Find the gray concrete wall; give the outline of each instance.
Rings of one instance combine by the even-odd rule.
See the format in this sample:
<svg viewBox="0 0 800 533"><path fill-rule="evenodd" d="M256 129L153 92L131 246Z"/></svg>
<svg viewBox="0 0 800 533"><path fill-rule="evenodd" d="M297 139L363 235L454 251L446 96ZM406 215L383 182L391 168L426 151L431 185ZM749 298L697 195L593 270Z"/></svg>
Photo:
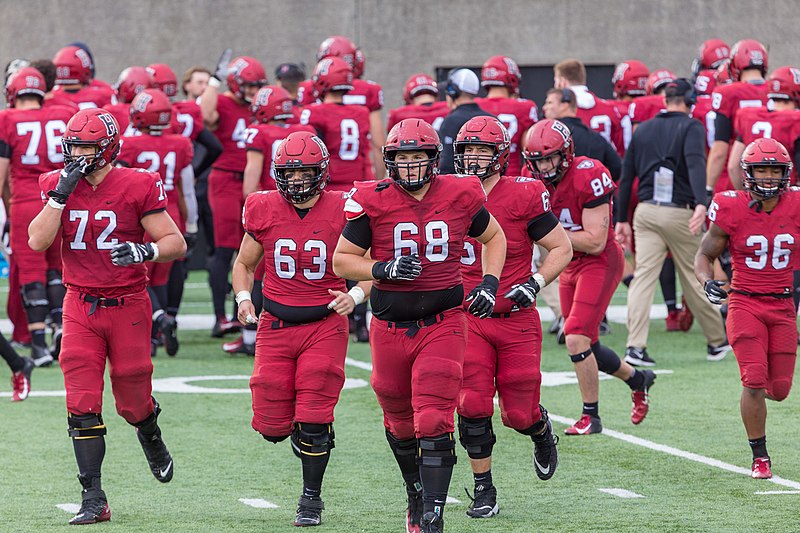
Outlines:
<svg viewBox="0 0 800 533"><path fill-rule="evenodd" d="M770 65L800 64L797 46L800 35L800 11L797 0L741 1L737 0L603 1L565 0L550 2L538 0L297 0L290 2L271 0L173 0L104 1L100 0L0 0L3 19L0 34L0 59L4 63L13 57L51 57L65 43L78 39L90 45L97 63L98 77L112 83L125 66L166 61L180 76L184 69L197 63L212 67L223 48L232 47L236 55L253 55L264 62L271 80L275 66L284 61L303 61L312 70L318 43L331 34L349 35L364 49L367 59L366 76L385 85L388 107L400 104L402 84L407 76L417 71L433 72L435 66L480 65L487 56L503 53L514 57L520 65L552 64L567 57L577 57L588 63L613 63L632 58L643 60L651 69L668 68L686 76L698 45L706 38L721 37L732 43L741 38L757 38L770 46Z"/></svg>

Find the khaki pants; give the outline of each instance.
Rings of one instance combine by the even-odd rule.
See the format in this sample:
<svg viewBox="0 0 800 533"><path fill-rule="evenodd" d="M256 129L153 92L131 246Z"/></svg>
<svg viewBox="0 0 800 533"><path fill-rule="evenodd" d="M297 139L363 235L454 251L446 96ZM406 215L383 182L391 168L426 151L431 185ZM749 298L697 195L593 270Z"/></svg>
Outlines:
<svg viewBox="0 0 800 533"><path fill-rule="evenodd" d="M628 292L628 346L643 348L647 346L649 327L649 315L660 273L667 251L671 252L687 304L698 321L709 344L716 346L723 343L725 336L719 308L708 301L701 286L694 276L693 264L695 255L699 247L701 235L692 235L688 228L688 223L693 213L690 209L679 208L640 203L635 210L633 227L634 231L636 255L636 266L633 279Z"/></svg>

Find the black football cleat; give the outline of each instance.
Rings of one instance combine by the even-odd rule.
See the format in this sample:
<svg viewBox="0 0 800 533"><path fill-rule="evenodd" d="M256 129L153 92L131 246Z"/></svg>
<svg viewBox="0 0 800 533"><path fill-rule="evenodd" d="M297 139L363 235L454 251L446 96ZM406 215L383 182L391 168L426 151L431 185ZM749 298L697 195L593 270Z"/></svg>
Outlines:
<svg viewBox="0 0 800 533"><path fill-rule="evenodd" d="M177 354L179 347L179 343L177 335L177 322L174 317L167 315L163 315L159 325L159 329L162 334L164 344L166 351L169 356L174 356Z"/></svg>
<svg viewBox="0 0 800 533"><path fill-rule="evenodd" d="M424 505L423 503L421 485L419 490L407 491L408 503L405 520L406 529L406 533L419 533L420 529L420 524L423 512Z"/></svg>
<svg viewBox="0 0 800 533"><path fill-rule="evenodd" d="M49 366L53 363L54 359L47 347L43 347L35 345L31 345L31 357L33 360L36 367L44 367Z"/></svg>
<svg viewBox="0 0 800 533"><path fill-rule="evenodd" d="M467 495L472 501L465 514L472 518L489 518L499 514L499 506L497 503L497 489L493 486L486 486L480 485L475 487L474 497L465 489Z"/></svg>
<svg viewBox="0 0 800 533"><path fill-rule="evenodd" d="M242 326L236 321L229 320L225 317L218 317L212 329L211 336L215 338L221 338L227 334L239 332Z"/></svg>
<svg viewBox="0 0 800 533"><path fill-rule="evenodd" d="M79 511L69 522L70 525L84 525L107 521L111 520L111 512L104 491L100 489L100 479L89 480L79 476L79 480L84 487L82 491L82 503Z"/></svg>
<svg viewBox="0 0 800 533"><path fill-rule="evenodd" d="M545 408L540 405L540 409L542 414L542 419L545 423L545 431L539 435L532 435L531 438L534 444L534 464L537 476L542 480L549 480L554 474L558 464L558 453L557 449L558 437L553 434L552 425L547 412Z"/></svg>
<svg viewBox="0 0 800 533"><path fill-rule="evenodd" d="M317 526L321 524L321 513L324 508L324 502L319 498L310 498L305 496L301 496L298 505L294 525L300 527Z"/></svg>
<svg viewBox="0 0 800 533"><path fill-rule="evenodd" d="M433 512L428 512L423 515L420 525L420 533L444 533L444 522L441 516Z"/></svg>
<svg viewBox="0 0 800 533"><path fill-rule="evenodd" d="M166 483L172 480L174 469L173 460L166 446L161 437L161 429L156 425L156 431L151 435L145 435L137 426L136 431L137 437L142 447L152 473L159 482ZM156 418L160 412L160 408L156 402L154 410Z"/></svg>
<svg viewBox="0 0 800 533"><path fill-rule="evenodd" d="M52 337L52 344L50 350L52 357L57 360L60 354L62 337L63 335L62 326L56 326L53 330Z"/></svg>

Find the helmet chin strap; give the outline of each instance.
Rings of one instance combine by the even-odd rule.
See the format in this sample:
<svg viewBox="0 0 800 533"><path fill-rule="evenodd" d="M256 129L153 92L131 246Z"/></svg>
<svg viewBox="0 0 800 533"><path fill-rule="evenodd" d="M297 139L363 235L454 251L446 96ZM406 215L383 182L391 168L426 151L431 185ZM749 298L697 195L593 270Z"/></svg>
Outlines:
<svg viewBox="0 0 800 533"><path fill-rule="evenodd" d="M752 198L750 202L748 204L748 208L754 208L757 213L762 211L763 205L763 200L756 198Z"/></svg>

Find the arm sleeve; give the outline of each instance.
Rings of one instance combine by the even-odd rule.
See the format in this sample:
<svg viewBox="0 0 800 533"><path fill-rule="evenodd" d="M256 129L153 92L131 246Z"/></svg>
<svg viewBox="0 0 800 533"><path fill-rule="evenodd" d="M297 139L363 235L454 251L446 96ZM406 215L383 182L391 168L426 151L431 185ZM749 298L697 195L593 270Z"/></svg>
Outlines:
<svg viewBox="0 0 800 533"><path fill-rule="evenodd" d="M198 229L198 204L195 192L195 182L193 169L191 165L187 165L181 172L181 178L182 190L187 210L186 231L189 233L196 233Z"/></svg>
<svg viewBox="0 0 800 533"><path fill-rule="evenodd" d="M632 191L633 181L636 173L635 166L635 136L631 142L626 153L623 161L621 178L619 184L619 190L617 194L618 205L617 212L617 222L628 222L628 208Z"/></svg>
<svg viewBox="0 0 800 533"><path fill-rule="evenodd" d="M371 248L372 238L372 234L369 217L365 215L363 215L355 219L348 220L343 229L342 236L352 243L362 248L367 249Z"/></svg>
<svg viewBox="0 0 800 533"><path fill-rule="evenodd" d="M690 122L684 140L684 157L688 173L689 182L696 205L705 204L706 191L705 193L706 177L706 161L704 131L701 124L689 118Z"/></svg>
<svg viewBox="0 0 800 533"><path fill-rule="evenodd" d="M2 140L0 140L0 157L6 158L9 159L11 158L11 148L9 144Z"/></svg>
<svg viewBox="0 0 800 533"><path fill-rule="evenodd" d="M733 126L730 119L725 115L718 111L715 118L715 130L714 137L715 141L729 142L729 141L733 135Z"/></svg>
<svg viewBox="0 0 800 533"><path fill-rule="evenodd" d="M480 210L473 217L468 233L469 237L477 237L483 234L486 230L490 221L490 213L483 205Z"/></svg>
<svg viewBox="0 0 800 533"><path fill-rule="evenodd" d="M537 241L544 237L558 225L559 221L555 215L550 211L541 214L532 220L528 222L527 228L527 232L531 239Z"/></svg>
<svg viewBox="0 0 800 533"><path fill-rule="evenodd" d="M200 176L208 169L221 154L223 149L222 145L218 138L210 131L206 128L204 128L197 137L197 142L205 148L205 155L193 170L195 176Z"/></svg>

